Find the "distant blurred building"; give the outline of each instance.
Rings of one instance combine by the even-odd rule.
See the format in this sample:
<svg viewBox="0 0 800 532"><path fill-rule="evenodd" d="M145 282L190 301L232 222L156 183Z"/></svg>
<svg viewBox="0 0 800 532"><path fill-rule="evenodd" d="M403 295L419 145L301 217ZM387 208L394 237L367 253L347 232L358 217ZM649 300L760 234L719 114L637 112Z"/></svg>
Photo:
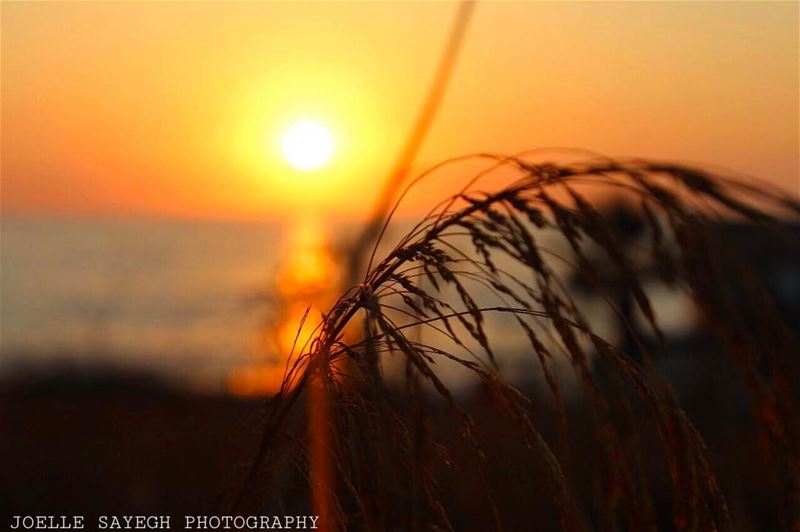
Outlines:
<svg viewBox="0 0 800 532"><path fill-rule="evenodd" d="M712 289L743 312L733 317L742 318L741 327L748 327L746 312L757 312L772 307L793 331L800 332L800 224L787 222L769 226L741 221L722 221L705 226L707 244L702 250L704 257L712 266L714 273ZM709 343L708 332L704 330L698 312L685 311L676 320L664 315L664 300L671 294L685 299L684 308L693 308L693 304L671 285L673 280L664 278L663 264L657 264L651 253L642 250L651 249L650 234L644 219L638 210L627 203L618 201L605 210L604 218L619 239L620 251L630 259L632 270L647 293L655 310L658 322L681 323L680 327L663 327L667 353L686 351L690 344ZM657 344L637 307L631 283L601 247L586 246L584 251L594 272L575 271L570 279L570 285L578 297L591 299L599 296L599 287L615 308L607 307L607 317L615 324L606 337L636 361L642 362L636 338L640 337L649 348ZM668 234L664 238L667 258L680 268L677 245ZM758 293L755 310L753 300L746 301L745 287Z"/></svg>

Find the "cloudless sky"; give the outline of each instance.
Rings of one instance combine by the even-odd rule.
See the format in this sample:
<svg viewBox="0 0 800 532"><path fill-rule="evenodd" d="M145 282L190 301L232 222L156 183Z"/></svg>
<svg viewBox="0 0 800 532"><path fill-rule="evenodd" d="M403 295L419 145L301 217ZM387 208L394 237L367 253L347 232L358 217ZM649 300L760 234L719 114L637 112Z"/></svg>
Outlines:
<svg viewBox="0 0 800 532"><path fill-rule="evenodd" d="M244 217L278 217L310 207L335 216L356 216L367 211L408 130L433 73L457 5L450 3L54 2L50 3L2 2L2 209L6 212ZM760 177L796 193L800 171L800 6L797 2L485 3L478 4L449 93L418 160L419 169L451 156L480 151L511 152L542 146L577 146L612 155L631 155L716 164ZM280 155L280 135L296 120L315 119L330 127L337 147L330 164L317 171L304 173L291 168Z"/></svg>

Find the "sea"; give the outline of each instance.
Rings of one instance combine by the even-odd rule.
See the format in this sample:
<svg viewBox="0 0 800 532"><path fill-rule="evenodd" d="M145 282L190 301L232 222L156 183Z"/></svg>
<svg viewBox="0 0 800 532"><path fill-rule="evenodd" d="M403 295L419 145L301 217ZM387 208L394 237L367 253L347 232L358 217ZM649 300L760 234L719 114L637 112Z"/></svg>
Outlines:
<svg viewBox="0 0 800 532"><path fill-rule="evenodd" d="M277 272L284 265L291 223L148 219L5 216L0 224L0 375L39 373L66 368L109 368L144 371L204 390L222 390L232 369L258 362L265 352L265 333L274 316ZM653 294L657 313L682 328L691 312L687 298L661 291ZM526 343L513 321L501 317L488 323L491 337L499 340L506 352L519 351ZM580 303L600 332L614 330L604 303L596 298ZM353 223L326 224L326 234L334 248L353 238L359 226ZM527 352L505 364L514 373L514 360L532 360ZM390 233L385 245L391 245L395 236Z"/></svg>
<svg viewBox="0 0 800 532"><path fill-rule="evenodd" d="M250 361L257 346L269 307L284 226L278 223L136 219L4 216L0 230L0 373L26 371L71 364L135 368L170 376L212 382L222 379L230 367Z"/></svg>

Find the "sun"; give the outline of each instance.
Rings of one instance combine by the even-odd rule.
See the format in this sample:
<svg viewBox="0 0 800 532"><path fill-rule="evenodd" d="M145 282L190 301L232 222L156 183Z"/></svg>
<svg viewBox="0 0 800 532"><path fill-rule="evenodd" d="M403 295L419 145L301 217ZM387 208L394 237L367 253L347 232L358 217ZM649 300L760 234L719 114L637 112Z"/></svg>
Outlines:
<svg viewBox="0 0 800 532"><path fill-rule="evenodd" d="M322 167L331 157L334 147L333 139L328 129L320 123L312 121L302 121L294 124L287 130L283 137L282 144L284 156L291 165L300 170L313 170Z"/></svg>

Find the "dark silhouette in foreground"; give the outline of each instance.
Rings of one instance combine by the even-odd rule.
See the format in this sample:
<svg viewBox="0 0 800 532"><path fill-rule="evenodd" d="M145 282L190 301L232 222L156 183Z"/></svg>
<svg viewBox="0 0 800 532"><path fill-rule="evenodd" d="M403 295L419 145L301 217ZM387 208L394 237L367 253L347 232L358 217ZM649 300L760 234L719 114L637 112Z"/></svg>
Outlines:
<svg viewBox="0 0 800 532"><path fill-rule="evenodd" d="M688 167L653 162L597 160L569 165L534 164L522 158L481 155L493 165L454 196L438 205L380 261L371 260L363 281L347 290L320 323L314 340L297 346L282 389L269 405L260 450L225 497L225 507L240 512L285 499L288 485L303 485L326 529L484 529L535 523L545 529L730 529L749 520L742 488L721 487L729 458L757 455L772 515L765 523L785 531L798 527L800 456L797 415L798 343L794 328L744 256L722 238L723 220L750 224L769 232L785 246L797 248L797 241L779 220L797 220L800 204L787 196ZM662 330L636 262L645 257L651 274L685 292L694 302L702 333L684 347L682 355L718 371L710 377L731 381L732 397L742 398L729 404L709 395L712 411L675 393L663 361L673 347ZM517 326L517 335L528 342L528 358L537 369L529 377L546 383L535 390L512 386L499 372L504 356L486 323L497 317ZM646 239L638 242L607 218L583 190L586 185L624 192L637 206ZM621 338L605 338L595 332L568 285L575 272L625 327ZM493 410L465 402L440 377L436 368L444 362L460 365L480 384ZM742 423L728 426L732 440L712 449L708 442L719 442L689 415L708 418L742 413ZM500 168L517 171L509 185L491 191L475 191L477 178ZM571 251L569 258L555 253L540 238L545 234L557 234ZM399 384L387 377L386 364L391 358L403 360L406 375ZM353 335L351 324L361 323L362 335ZM566 270L553 267L553 259L568 264ZM604 272L597 267L597 254L604 256ZM725 282L732 277L738 282L734 292Z"/></svg>

